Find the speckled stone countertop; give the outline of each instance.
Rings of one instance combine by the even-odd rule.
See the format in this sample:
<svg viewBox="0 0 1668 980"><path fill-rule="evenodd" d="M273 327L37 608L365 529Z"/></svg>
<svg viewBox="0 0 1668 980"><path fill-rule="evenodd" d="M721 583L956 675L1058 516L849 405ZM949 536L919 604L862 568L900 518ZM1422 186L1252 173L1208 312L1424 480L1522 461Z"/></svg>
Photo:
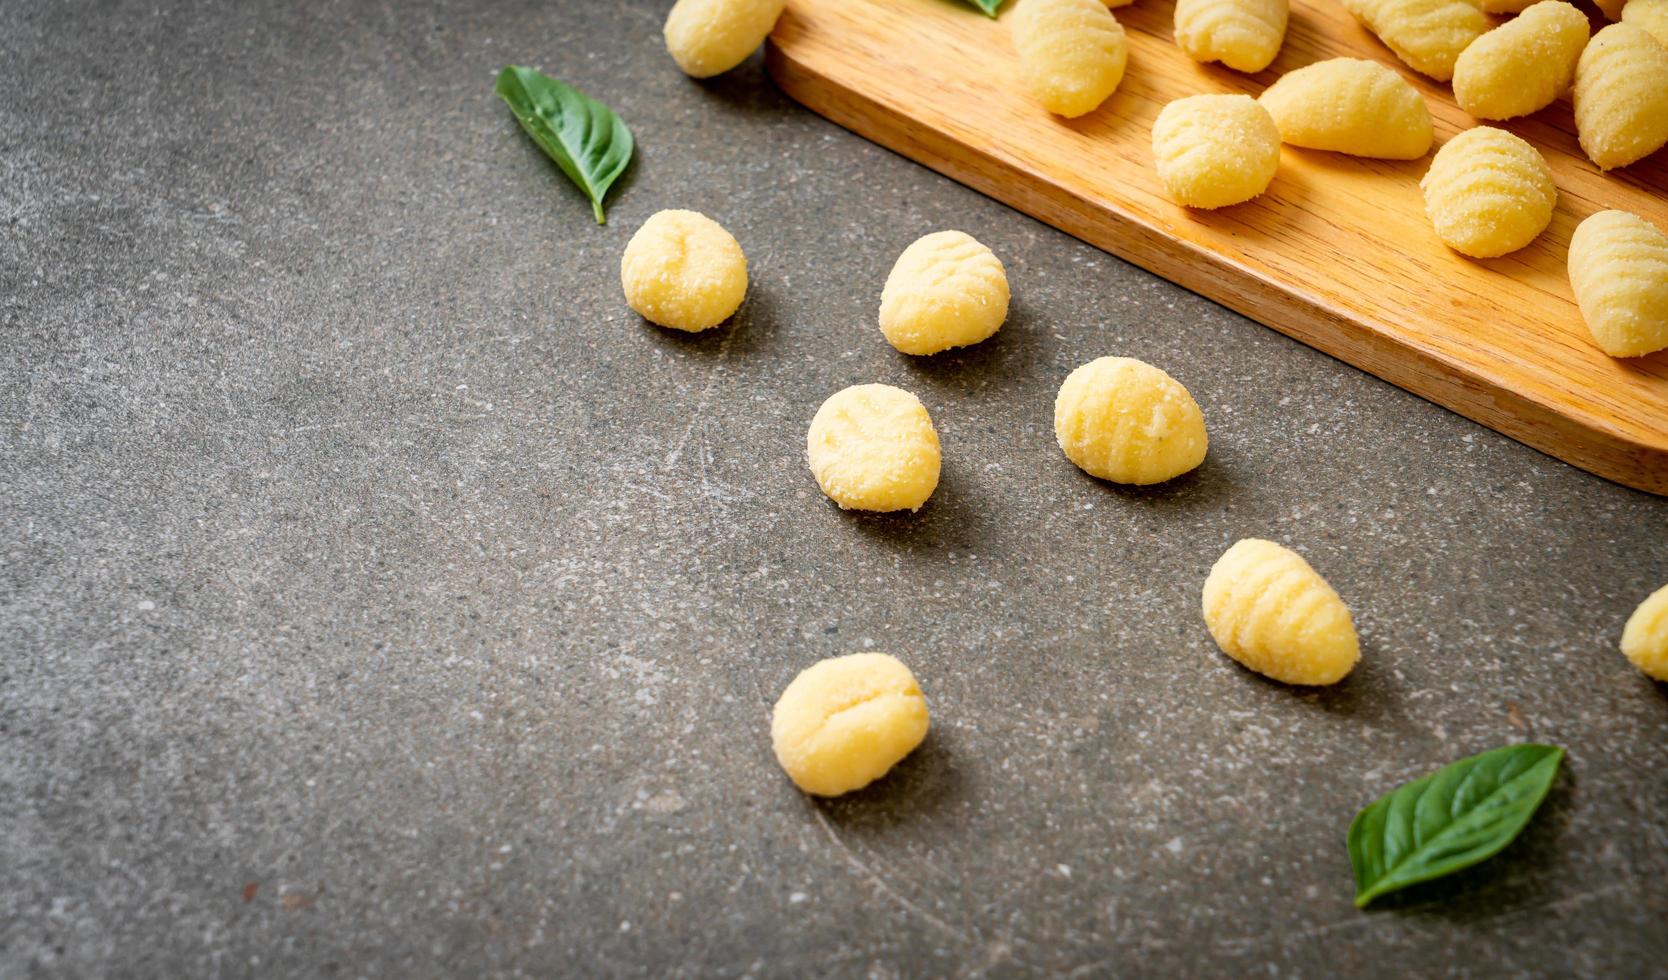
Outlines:
<svg viewBox="0 0 1668 980"><path fill-rule="evenodd" d="M1615 649L1627 613L1668 577L1668 502L1584 474L1321 355L860 140L786 100L754 61L710 83L679 75L659 45L663 2L86 2L0 4L0 651L0 976L356 976L1663 975L1668 969L1668 691L1637 674ZM1342 835L1354 810L1395 784L1465 754L1528 737L1568 747L1567 769L1527 834L1495 862L1356 912ZM934 730L921 750L869 791L820 805L792 789L768 750L768 706L796 671L824 656L867 648L901 654L928 692ZM1304 553L1352 605L1365 646L1362 667L1337 688L1309 693L1261 681L1216 652L1197 611L1204 573L1227 544L1256 534ZM1171 371L1202 403L1213 441L1202 470L1159 489L1125 490L1084 477L1053 445L1050 404L1070 368L1107 352L1139 356ZM842 514L820 496L803 463L804 425L828 393L869 380L906 386L932 409L947 455L939 493L916 516ZM1002 256L1016 296L1009 324L988 344L924 361L895 354L873 327L880 286L904 244L946 226L968 230ZM636 225L667 206L718 218L747 249L754 288L733 324L693 338L645 326L620 300L616 261ZM602 227L492 95L494 72L509 61L542 66L617 107L641 151Z"/></svg>

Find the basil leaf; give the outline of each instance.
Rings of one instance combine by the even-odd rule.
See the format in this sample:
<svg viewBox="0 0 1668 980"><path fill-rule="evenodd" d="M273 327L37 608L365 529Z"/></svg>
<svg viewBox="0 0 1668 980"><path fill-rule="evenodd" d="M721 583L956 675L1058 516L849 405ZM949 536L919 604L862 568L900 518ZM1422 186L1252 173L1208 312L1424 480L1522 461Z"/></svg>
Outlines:
<svg viewBox="0 0 1668 980"><path fill-rule="evenodd" d="M997 17L998 10L1004 0L966 0L966 2L974 6L993 19Z"/></svg>
<svg viewBox="0 0 1668 980"><path fill-rule="evenodd" d="M591 201L598 224L606 223L602 201L608 190L625 169L635 148L631 132L611 109L574 88L529 68L511 65L503 69L497 78L496 93L506 102L523 129Z"/></svg>
<svg viewBox="0 0 1668 980"><path fill-rule="evenodd" d="M1520 743L1462 759L1430 775L1401 786L1357 813L1349 828L1347 844L1356 883L1355 904L1359 909L1381 895L1463 869L1495 855L1517 837L1550 790L1564 753L1560 747Z"/></svg>

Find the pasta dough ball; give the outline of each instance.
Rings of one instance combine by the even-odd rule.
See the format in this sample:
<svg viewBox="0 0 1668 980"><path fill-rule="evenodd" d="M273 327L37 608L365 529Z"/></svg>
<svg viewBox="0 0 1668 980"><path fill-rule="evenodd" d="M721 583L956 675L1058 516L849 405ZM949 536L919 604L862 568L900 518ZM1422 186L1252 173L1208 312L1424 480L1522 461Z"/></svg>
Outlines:
<svg viewBox="0 0 1668 980"><path fill-rule="evenodd" d="M1230 68L1244 72L1260 72L1271 64L1283 44L1289 15L1289 0L1177 0L1174 15L1174 36L1179 47L1193 60L1203 62L1218 61Z"/></svg>
<svg viewBox="0 0 1668 980"><path fill-rule="evenodd" d="M774 705L771 728L774 752L780 765L802 791L822 796L835 796L859 789L880 778L920 744L929 730L929 714L923 694L909 669L893 656L879 653L861 653L823 660L799 673Z"/></svg>
<svg viewBox="0 0 1668 980"><path fill-rule="evenodd" d="M888 342L905 354L924 355L981 342L995 333L1005 320L1010 297L1003 264L989 249L962 231L943 231L927 235L912 243L898 258L883 288L879 317L880 327Z"/></svg>
<svg viewBox="0 0 1668 980"><path fill-rule="evenodd" d="M1318 685L1333 684L1346 676L1359 660L1359 645L1350 612L1336 592L1301 556L1275 542L1247 538L1230 547L1213 566L1203 587L1202 614L1213 638L1225 653L1251 670L1287 684Z"/></svg>
<svg viewBox="0 0 1668 980"><path fill-rule="evenodd" d="M1475 0L1343 0L1344 6L1404 62L1415 70L1440 82L1452 78L1455 63L1462 51L1492 26Z"/></svg>
<svg viewBox="0 0 1668 980"><path fill-rule="evenodd" d="M1596 5L1608 20L1615 21L1620 20L1624 12L1625 0L1593 0Z"/></svg>
<svg viewBox="0 0 1668 980"><path fill-rule="evenodd" d="M1069 118L1083 115L1097 108L1120 84L1126 66L1128 52L1125 31L1101 0L1020 0L1008 16L1019 59L1020 74L1027 89L1048 111Z"/></svg>
<svg viewBox="0 0 1668 980"><path fill-rule="evenodd" d="M1366 157L1393 159L1417 159L1429 151L1434 137L1432 121L1424 98L1400 73L1371 61L1338 57L1289 72L1264 91L1259 100L1274 120L1284 142L1293 145Z"/></svg>
<svg viewBox="0 0 1668 980"><path fill-rule="evenodd" d="M1658 681L1668 681L1668 586L1664 586L1643 601L1626 622L1621 641L1621 650L1635 666L1648 676Z"/></svg>
<svg viewBox="0 0 1668 980"><path fill-rule="evenodd" d="M635 312L659 326L692 332L708 329L724 321L740 307L748 285L746 259L738 243L721 225L700 213L686 210L663 210L649 217L629 241L621 258L621 280L627 302Z"/></svg>
<svg viewBox="0 0 1668 980"><path fill-rule="evenodd" d="M1065 380L1056 397L1054 422L1057 441L1069 460L1095 477L1123 484L1146 485L1168 481L1199 466L1207 452L1208 440L1202 412L1186 388L1162 370L1130 357L1102 357L1076 368Z"/></svg>
<svg viewBox="0 0 1668 980"><path fill-rule="evenodd" d="M1185 206L1212 209L1245 202L1264 192L1278 170L1281 136L1271 116L1257 101L1243 94L1192 95L1169 103L1155 121L1152 133L1152 146L1159 177L1172 196Z"/></svg>
<svg viewBox="0 0 1668 980"><path fill-rule="evenodd" d="M940 444L927 410L913 394L885 384L868 384L849 387L826 399L812 420L806 441L810 467L824 493L841 508L881 512L920 509L937 486L941 464Z"/></svg>
<svg viewBox="0 0 1668 980"><path fill-rule="evenodd" d="M1668 347L1668 235L1636 215L1611 209L1590 216L1577 227L1569 246L1568 267L1572 288L1590 332L1602 350L1614 357L1642 356Z"/></svg>
<svg viewBox="0 0 1668 980"><path fill-rule="evenodd" d="M1574 114L1581 146L1592 161L1605 171L1630 164L1652 153L1668 143L1668 51L1643 29L1627 22L1606 26L1593 37L1578 61L1573 92Z"/></svg>
<svg viewBox="0 0 1668 980"><path fill-rule="evenodd" d="M1622 22L1640 28L1653 36L1658 43L1668 49L1668 0L1627 0L1620 17Z"/></svg>
<svg viewBox="0 0 1668 980"><path fill-rule="evenodd" d="M1448 246L1468 256L1483 258L1500 256L1526 246L1548 226L1558 197L1552 173L1543 156L1523 139L1497 128L1477 127L1461 133L1438 150L1421 184L1428 214L1440 239Z"/></svg>
<svg viewBox="0 0 1668 980"><path fill-rule="evenodd" d="M787 0L677 0L665 21L663 35L667 49L681 70L693 78L705 78L731 70L757 49L771 31L785 6Z"/></svg>
<svg viewBox="0 0 1668 980"><path fill-rule="evenodd" d="M1452 85L1458 104L1476 118L1502 120L1533 113L1551 104L1569 88L1574 76L1576 64L1589 38L1588 16L1562 0L1543 0L1529 7L1518 17L1482 36L1463 51L1455 65Z"/></svg>

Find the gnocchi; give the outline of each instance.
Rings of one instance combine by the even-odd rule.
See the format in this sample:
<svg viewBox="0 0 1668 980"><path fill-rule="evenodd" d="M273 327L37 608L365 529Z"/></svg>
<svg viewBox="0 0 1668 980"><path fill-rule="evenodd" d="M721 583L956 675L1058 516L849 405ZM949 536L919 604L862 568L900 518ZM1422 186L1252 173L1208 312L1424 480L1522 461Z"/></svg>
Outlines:
<svg viewBox="0 0 1668 980"><path fill-rule="evenodd" d="M1168 481L1199 466L1207 453L1208 439L1202 412L1186 388L1162 370L1130 357L1102 357L1074 369L1061 386L1055 404L1054 426L1058 444L1072 462L1095 477L1123 484L1145 485Z"/></svg>
<svg viewBox="0 0 1668 980"><path fill-rule="evenodd" d="M1212 94L1186 97L1169 103L1160 113L1152 129L1152 147L1158 175L1169 193L1179 202L1192 208L1212 209L1245 202L1261 194L1269 186L1279 166L1281 135L1269 113L1255 100L1243 94Z"/></svg>
<svg viewBox="0 0 1668 980"><path fill-rule="evenodd" d="M1289 72L1262 93L1258 100L1273 118L1285 143L1358 156L1391 159L1417 159L1429 151L1434 137L1431 116L1423 96L1402 75L1373 61L1339 57Z"/></svg>
<svg viewBox="0 0 1668 980"><path fill-rule="evenodd" d="M1595 4L1608 20L1615 21L1622 19L1626 0L1593 0Z"/></svg>
<svg viewBox="0 0 1668 980"><path fill-rule="evenodd" d="M1101 0L1021 0L1008 16L1019 59L1020 73L1027 90L1050 112L1070 119L1093 111L1116 90L1124 75L1128 54L1125 31Z"/></svg>
<svg viewBox="0 0 1668 980"><path fill-rule="evenodd" d="M1174 15L1174 34L1177 45L1193 60L1203 62L1218 61L1230 68L1244 72L1260 72L1272 62L1283 44L1289 15L1289 0L1177 0Z"/></svg>
<svg viewBox="0 0 1668 980"><path fill-rule="evenodd" d="M1539 0L1481 0L1480 5L1483 12L1490 14L1517 14Z"/></svg>
<svg viewBox="0 0 1668 980"><path fill-rule="evenodd" d="M1505 120L1533 113L1553 103L1571 86L1577 62L1590 37L1588 16L1562 0L1542 0L1524 10L1520 16L1482 36L1463 51L1455 65L1452 86L1458 104L1475 118Z"/></svg>
<svg viewBox="0 0 1668 980"><path fill-rule="evenodd" d="M1427 211L1439 238L1453 250L1475 258L1498 257L1526 246L1549 225L1558 195L1551 170L1542 155L1523 139L1505 131L1489 127L1478 127L1462 132L1439 149L1421 183Z"/></svg>
<svg viewBox="0 0 1668 980"><path fill-rule="evenodd" d="M922 742L930 728L927 703L911 671L895 657L880 653L861 653L826 659L800 672L780 695L772 711L771 732L774 753L780 765L799 789L818 796L836 796L862 788L883 776Z"/></svg>
<svg viewBox="0 0 1668 980"><path fill-rule="evenodd" d="M906 354L925 355L980 342L994 334L1005 320L1010 297L1004 266L991 250L962 231L941 231L920 238L900 254L883 288L879 317L880 330L896 349Z"/></svg>
<svg viewBox="0 0 1668 980"><path fill-rule="evenodd" d="M1668 51L1643 29L1627 22L1607 26L1596 34L1581 55L1576 69L1573 95L1574 113L1580 145L1594 163L1605 171L1632 163L1668 144Z"/></svg>
<svg viewBox="0 0 1668 980"><path fill-rule="evenodd" d="M1654 680L1668 682L1668 586L1664 586L1648 597L1638 606L1625 624L1620 646L1625 656L1641 671Z"/></svg>
<svg viewBox="0 0 1668 980"><path fill-rule="evenodd" d="M849 387L828 398L815 414L806 438L809 465L822 491L841 508L881 512L919 509L933 493L940 475L941 455L939 440L927 410L913 394L888 385L870 384Z"/></svg>
<svg viewBox="0 0 1668 980"><path fill-rule="evenodd" d="M757 49L773 28L785 6L787 0L677 0L664 23L663 36L668 51L681 70L693 78L705 78L731 70Z"/></svg>
<svg viewBox="0 0 1668 980"><path fill-rule="evenodd" d="M1608 210L1590 216L1577 227L1569 246L1568 269L1573 292L1588 328L1600 348L1613 357L1642 356L1668 347L1668 235L1642 218L1624 211Z"/></svg>
<svg viewBox="0 0 1668 980"><path fill-rule="evenodd" d="M1455 63L1463 50L1492 27L1476 0L1343 0L1344 6L1404 62L1415 70L1440 82L1452 78Z"/></svg>
<svg viewBox="0 0 1668 980"><path fill-rule="evenodd" d="M1360 660L1359 644L1350 612L1336 592L1300 555L1276 543L1259 539L1243 539L1227 550L1213 566L1203 587L1202 612L1209 631L1221 650L1245 667L1282 683L1301 685L1327 685L1343 679Z"/></svg>
<svg viewBox="0 0 1668 980"><path fill-rule="evenodd" d="M1668 0L1628 0L1622 9L1620 18L1622 22L1640 28L1653 36L1658 43L1668 49Z"/></svg>
<svg viewBox="0 0 1668 980"><path fill-rule="evenodd" d="M638 314L660 326L693 333L721 324L739 308L748 287L747 263L739 244L720 224L697 212L686 210L663 210L649 217L629 241L621 258L621 280L627 304Z"/></svg>

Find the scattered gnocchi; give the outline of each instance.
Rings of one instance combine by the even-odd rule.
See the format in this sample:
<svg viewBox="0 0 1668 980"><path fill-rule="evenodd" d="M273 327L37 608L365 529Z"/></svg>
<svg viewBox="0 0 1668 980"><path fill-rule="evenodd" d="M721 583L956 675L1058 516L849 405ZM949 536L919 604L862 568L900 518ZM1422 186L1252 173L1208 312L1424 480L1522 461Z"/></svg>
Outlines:
<svg viewBox="0 0 1668 980"><path fill-rule="evenodd" d="M783 692L774 706L771 722L772 747L778 762L796 786L809 794L831 797L857 790L882 777L923 742L929 728L928 706L914 676L900 660L883 653L860 653L823 660L799 673Z"/></svg>
<svg viewBox="0 0 1668 980"><path fill-rule="evenodd" d="M1421 183L1427 211L1439 238L1453 250L1475 258L1498 257L1526 246L1549 225L1558 195L1550 168L1539 152L1518 136L1492 127L1478 127L1462 132L1439 149Z"/></svg>
<svg viewBox="0 0 1668 980"><path fill-rule="evenodd" d="M1207 627L1220 648L1243 666L1279 682L1300 685L1328 685L1343 679L1359 661L1359 643L1349 611L1337 593L1300 555L1276 543L1259 539L1243 539L1228 549L1213 566L1203 587L1202 610Z"/></svg>
<svg viewBox="0 0 1668 980"><path fill-rule="evenodd" d="M1480 37L1462 52L1455 65L1452 83L1457 103L1471 115L1481 119L1504 120L1533 113L1553 103L1570 88L1579 58L1589 39L1588 16L1563 0L1542 0L1523 11L1520 16Z"/></svg>
<svg viewBox="0 0 1668 980"><path fill-rule="evenodd" d="M1668 144L1668 51L1643 29L1628 23L1617 23L1600 30L1583 51L1576 68L1573 98L1575 120L1581 147L1603 171L1631 164Z"/></svg>
<svg viewBox="0 0 1668 980"><path fill-rule="evenodd" d="M1289 16L1289 0L1177 0L1174 15L1174 34L1177 45L1191 58L1200 62L1219 62L1238 71L1252 73L1261 71L1271 64L1283 44Z"/></svg>
<svg viewBox="0 0 1668 980"><path fill-rule="evenodd" d="M621 280L627 302L635 312L659 326L691 332L709 329L730 317L740 306L748 286L747 263L739 244L720 224L697 212L686 210L663 210L649 217L629 241L621 258Z"/></svg>
<svg viewBox="0 0 1668 980"><path fill-rule="evenodd" d="M932 494L939 480L941 461L940 443L927 410L913 394L882 383L851 386L826 399L813 418L807 436L808 463L822 491L841 508L880 512L919 509Z"/></svg>
<svg viewBox="0 0 1668 980"><path fill-rule="evenodd" d="M1101 0L1020 0L1007 17L1018 54L1022 79L1029 92L1050 112L1071 119L1095 110L1120 84L1127 64L1128 48L1124 29Z"/></svg>
<svg viewBox="0 0 1668 980"><path fill-rule="evenodd" d="M1664 586L1643 601L1630 617L1625 625L1620 645L1625 656L1641 671L1654 680L1668 682L1668 586Z"/></svg>
<svg viewBox="0 0 1668 980"><path fill-rule="evenodd" d="M1186 388L1162 370L1130 357L1102 357L1076 368L1061 385L1055 403L1054 427L1058 444L1072 462L1095 477L1122 484L1145 485L1167 481L1198 467L1207 453L1208 439L1202 412Z"/></svg>
<svg viewBox="0 0 1668 980"><path fill-rule="evenodd" d="M1279 167L1281 135L1268 111L1249 96L1238 94L1212 94L1186 97L1169 103L1160 113L1152 129L1152 146L1158 174L1165 187L1177 201L1192 208L1212 209L1243 203L1265 192Z"/></svg>
<svg viewBox="0 0 1668 980"><path fill-rule="evenodd" d="M665 21L663 35L667 49L681 70L692 77L705 78L732 70L758 48L773 28L785 6L787 0L677 0Z"/></svg>
<svg viewBox="0 0 1668 980"><path fill-rule="evenodd" d="M1438 81L1447 81L1452 77L1456 61L1465 48L1491 28L1491 23L1474 0L1343 0L1344 6L1404 62L1415 70Z"/></svg>
<svg viewBox="0 0 1668 980"><path fill-rule="evenodd" d="M880 330L893 347L906 354L926 355L983 341L998 331L1006 317L1010 296L1004 266L991 250L962 231L945 231L928 234L910 245L898 258L883 288L879 317Z"/></svg>
<svg viewBox="0 0 1668 980"><path fill-rule="evenodd" d="M1338 57L1289 72L1264 91L1258 100L1273 118L1284 142L1297 146L1365 157L1414 160L1427 154L1434 139L1432 120L1424 98L1401 74L1373 61Z"/></svg>
<svg viewBox="0 0 1668 980"><path fill-rule="evenodd" d="M1634 357L1668 348L1668 235L1637 215L1610 209L1588 217L1577 228L1569 245L1568 268L1573 292L1590 331L1599 347L1613 357Z"/></svg>
<svg viewBox="0 0 1668 980"><path fill-rule="evenodd" d="M1668 0L1628 0L1621 12L1621 22L1640 28L1650 34L1664 47L1668 49Z"/></svg>

